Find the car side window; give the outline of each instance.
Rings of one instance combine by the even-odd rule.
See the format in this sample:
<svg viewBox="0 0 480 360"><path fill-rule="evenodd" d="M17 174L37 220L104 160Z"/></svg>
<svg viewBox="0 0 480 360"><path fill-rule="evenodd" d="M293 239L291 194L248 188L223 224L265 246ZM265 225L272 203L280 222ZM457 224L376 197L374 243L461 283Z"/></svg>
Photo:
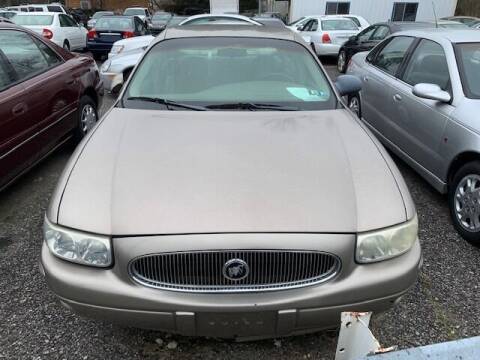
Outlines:
<svg viewBox="0 0 480 360"><path fill-rule="evenodd" d="M135 31L135 32L140 33L142 30L141 22L136 18L134 19Z"/></svg>
<svg viewBox="0 0 480 360"><path fill-rule="evenodd" d="M7 60L6 57L0 49L0 92L11 85L12 84L16 81L13 70Z"/></svg>
<svg viewBox="0 0 480 360"><path fill-rule="evenodd" d="M373 34L370 40L374 41L378 41L383 40L390 34L390 31L388 27L386 26L379 26Z"/></svg>
<svg viewBox="0 0 480 360"><path fill-rule="evenodd" d="M46 54L42 52L33 38L24 32L12 30L0 31L0 49L5 57L5 61L10 65L14 72L14 77L16 82L24 80L32 77L46 71L52 66L51 59L47 60Z"/></svg>
<svg viewBox="0 0 480 360"><path fill-rule="evenodd" d="M369 40L370 40L370 38L376 30L379 27L377 26L372 26L367 28L358 34L358 40L361 42L365 42Z"/></svg>
<svg viewBox="0 0 480 360"><path fill-rule="evenodd" d="M67 18L66 19L67 23L69 27L78 27L78 25L71 17L63 15Z"/></svg>
<svg viewBox="0 0 480 360"><path fill-rule="evenodd" d="M67 16L66 16L62 14L60 15L59 16L60 26L63 27L69 27L68 20Z"/></svg>
<svg viewBox="0 0 480 360"><path fill-rule="evenodd" d="M37 45L45 58L50 67L54 66L62 62L62 59L48 46L39 40L36 39L34 40Z"/></svg>
<svg viewBox="0 0 480 360"><path fill-rule="evenodd" d="M394 76L397 72L408 50L414 41L415 40L413 37L401 36L397 36L387 43L383 48L376 56L372 61L373 65L383 70L389 74Z"/></svg>
<svg viewBox="0 0 480 360"><path fill-rule="evenodd" d="M448 66L446 56L442 46L435 42L429 40L423 39L419 44L413 53L402 77L403 81L413 86L422 83L436 84L442 88L442 90L448 90L450 87L450 78L448 70Z"/></svg>

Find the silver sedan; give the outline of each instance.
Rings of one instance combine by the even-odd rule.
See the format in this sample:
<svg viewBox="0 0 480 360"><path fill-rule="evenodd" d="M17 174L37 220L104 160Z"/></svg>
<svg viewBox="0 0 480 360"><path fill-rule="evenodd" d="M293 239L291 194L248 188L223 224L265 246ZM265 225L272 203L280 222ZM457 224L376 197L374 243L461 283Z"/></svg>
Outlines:
<svg viewBox="0 0 480 360"><path fill-rule="evenodd" d="M421 260L416 211L402 176L385 150L340 99L359 90L360 80L348 75L331 82L311 48L296 34L286 28L214 25L200 28L179 27L161 34L145 53L122 90L118 100L75 151L53 195L45 219L41 267L49 285L66 307L81 314L140 327L192 335L247 339L298 334L338 325L341 311L383 311L393 306L416 281Z"/></svg>
<svg viewBox="0 0 480 360"><path fill-rule="evenodd" d="M436 189L442 193L447 194L453 223L460 234L467 240L475 244L480 245L480 125L479 121L480 103L480 32L473 30L421 30L398 33L386 40L369 53L360 53L353 57L347 73L361 77L363 84L361 96L350 96L349 107L363 118L365 122L384 144L408 163Z"/></svg>

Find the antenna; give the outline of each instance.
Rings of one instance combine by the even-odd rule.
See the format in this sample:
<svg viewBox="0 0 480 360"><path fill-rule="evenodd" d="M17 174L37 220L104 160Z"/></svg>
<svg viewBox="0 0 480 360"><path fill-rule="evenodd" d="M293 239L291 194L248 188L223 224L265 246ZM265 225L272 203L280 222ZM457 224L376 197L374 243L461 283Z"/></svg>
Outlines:
<svg viewBox="0 0 480 360"><path fill-rule="evenodd" d="M438 20L436 12L435 4L433 0L432 0L432 4L433 12L435 21L435 25L437 29L439 27L438 24Z"/></svg>

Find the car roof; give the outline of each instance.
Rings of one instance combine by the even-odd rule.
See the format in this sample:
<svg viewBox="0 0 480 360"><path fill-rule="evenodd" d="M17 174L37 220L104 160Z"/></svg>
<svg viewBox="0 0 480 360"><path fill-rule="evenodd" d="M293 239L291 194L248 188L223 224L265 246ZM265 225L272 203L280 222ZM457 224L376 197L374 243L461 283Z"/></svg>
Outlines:
<svg viewBox="0 0 480 360"><path fill-rule="evenodd" d="M20 15L30 16L39 15L62 15L60 14L66 15L66 14L59 12L19 12L18 11L17 16Z"/></svg>
<svg viewBox="0 0 480 360"><path fill-rule="evenodd" d="M285 27L263 26L258 26L248 27L240 25L211 25L207 27L203 25L185 25L183 26L168 28L161 40L158 36L156 41L161 41L162 39L185 38L210 37L245 37L254 38L277 39L297 41L302 42L301 38L302 37Z"/></svg>
<svg viewBox="0 0 480 360"><path fill-rule="evenodd" d="M480 31L468 29L460 29L452 31L452 29L433 28L431 29L423 29L403 31L394 35L408 35L412 36L425 38L433 40L438 42L447 41L453 43L480 42Z"/></svg>

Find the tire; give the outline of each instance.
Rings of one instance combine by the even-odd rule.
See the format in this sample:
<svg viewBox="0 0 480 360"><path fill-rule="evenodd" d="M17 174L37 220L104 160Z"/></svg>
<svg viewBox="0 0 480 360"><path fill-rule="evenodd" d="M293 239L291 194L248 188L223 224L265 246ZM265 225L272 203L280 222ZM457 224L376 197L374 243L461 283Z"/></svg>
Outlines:
<svg viewBox="0 0 480 360"><path fill-rule="evenodd" d="M343 50L342 49L339 53L337 60L337 70L341 73L345 73L347 68L348 61L346 52Z"/></svg>
<svg viewBox="0 0 480 360"><path fill-rule="evenodd" d="M70 51L70 45L68 41L66 39L63 44L63 49L68 50L66 51Z"/></svg>
<svg viewBox="0 0 480 360"><path fill-rule="evenodd" d="M480 161L473 161L462 166L455 174L449 186L448 199L448 203L453 224L457 232L468 242L478 247L480 246Z"/></svg>
<svg viewBox="0 0 480 360"><path fill-rule="evenodd" d="M77 141L81 140L95 125L98 120L98 114L97 107L95 101L90 97L85 95L80 98L78 109L78 114L77 127L75 131L75 137Z"/></svg>
<svg viewBox="0 0 480 360"><path fill-rule="evenodd" d="M357 117L361 118L362 115L361 110L361 103L359 95L352 95L348 97L348 105L349 109L357 115Z"/></svg>

